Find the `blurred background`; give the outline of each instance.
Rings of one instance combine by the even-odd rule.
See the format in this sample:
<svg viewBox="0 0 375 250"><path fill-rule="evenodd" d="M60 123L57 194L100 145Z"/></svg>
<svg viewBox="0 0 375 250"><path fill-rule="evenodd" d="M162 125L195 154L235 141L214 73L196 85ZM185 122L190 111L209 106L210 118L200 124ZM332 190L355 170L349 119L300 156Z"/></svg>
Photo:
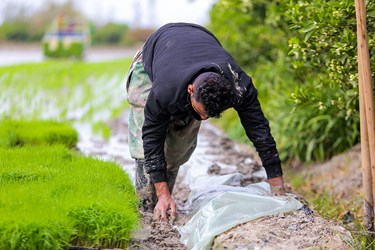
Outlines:
<svg viewBox="0 0 375 250"><path fill-rule="evenodd" d="M205 25L209 19L209 11L216 0L203 0L199 1L183 0L178 1L168 0L110 0L106 1L96 0L38 0L34 1L14 0L5 0L0 2L0 49L1 65L11 64L19 62L40 61L46 56L50 57L73 56L87 59L89 61L94 61L129 56L134 50L124 50L124 48L133 48L145 41L152 32L159 27L169 22L191 22ZM39 44L42 40L43 51L39 50ZM59 47L58 40L61 43ZM110 46L112 50L108 50Z"/></svg>

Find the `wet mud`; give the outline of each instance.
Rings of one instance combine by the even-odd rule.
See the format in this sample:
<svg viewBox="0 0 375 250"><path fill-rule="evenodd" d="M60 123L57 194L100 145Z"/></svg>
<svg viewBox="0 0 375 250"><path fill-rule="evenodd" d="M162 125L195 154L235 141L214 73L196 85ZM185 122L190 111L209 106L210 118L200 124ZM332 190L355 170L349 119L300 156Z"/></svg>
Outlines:
<svg viewBox="0 0 375 250"><path fill-rule="evenodd" d="M237 226L218 236L214 241L213 249L292 249L350 249L351 236L345 229L337 225L331 224L325 220L313 214L315 213L308 214L303 209L290 213L271 216L267 216Z"/></svg>
<svg viewBox="0 0 375 250"><path fill-rule="evenodd" d="M190 188L195 179L201 175L221 175L233 173L241 173L241 180L231 184L237 186L242 186L266 180L266 174L255 151L249 146L236 143L232 141L219 129L206 121L202 123L198 139L198 145L190 160L181 167L177 178L173 196L177 204L178 216L174 224L165 223L154 221L151 213L142 213L142 219L140 227L132 236L128 249L187 249L180 241L180 236L177 228L182 226L192 217L189 205L189 199ZM311 210L306 208L285 214L264 217L237 226L217 236L211 249L336 249L350 249L349 245L351 240L349 232L336 223L325 220ZM81 143L81 150L87 154L94 155L106 160L112 160L120 164L129 175L134 179L134 163L127 150L127 110L120 117L108 123L112 130L111 138L107 141L95 139L93 142L86 138L85 143ZM298 197L302 202L304 198Z"/></svg>

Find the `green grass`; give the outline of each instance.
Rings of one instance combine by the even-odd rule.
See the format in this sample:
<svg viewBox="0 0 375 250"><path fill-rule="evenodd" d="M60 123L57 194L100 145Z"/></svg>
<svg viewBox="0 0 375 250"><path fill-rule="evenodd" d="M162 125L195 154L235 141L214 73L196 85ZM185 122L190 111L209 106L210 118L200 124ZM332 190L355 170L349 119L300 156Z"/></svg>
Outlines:
<svg viewBox="0 0 375 250"><path fill-rule="evenodd" d="M67 149L61 145L33 147L29 146L12 148L0 148L0 215L0 249L60 249L65 248L71 244L76 245L110 247L125 247L130 238L131 231L137 227L138 220L137 207L137 200L133 186L129 178L120 167L113 163L100 161L82 156Z"/></svg>
<svg viewBox="0 0 375 250"><path fill-rule="evenodd" d="M38 145L43 145L62 144L70 148L74 147L78 141L78 135L76 131L69 125L60 123L53 121L21 121L6 120L0 123L0 146L7 146Z"/></svg>

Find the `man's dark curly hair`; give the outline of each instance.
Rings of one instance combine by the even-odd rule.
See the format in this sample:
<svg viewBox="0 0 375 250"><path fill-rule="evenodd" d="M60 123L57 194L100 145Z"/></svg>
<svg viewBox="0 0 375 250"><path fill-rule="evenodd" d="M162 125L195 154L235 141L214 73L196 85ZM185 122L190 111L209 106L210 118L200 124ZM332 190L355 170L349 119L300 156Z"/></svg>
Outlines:
<svg viewBox="0 0 375 250"><path fill-rule="evenodd" d="M211 117L219 118L222 112L229 108L230 101L231 97L232 87L231 83L224 77L216 73L212 72L207 72L199 75L194 81L195 89L194 96L195 100L202 103L204 108L205 114Z"/></svg>

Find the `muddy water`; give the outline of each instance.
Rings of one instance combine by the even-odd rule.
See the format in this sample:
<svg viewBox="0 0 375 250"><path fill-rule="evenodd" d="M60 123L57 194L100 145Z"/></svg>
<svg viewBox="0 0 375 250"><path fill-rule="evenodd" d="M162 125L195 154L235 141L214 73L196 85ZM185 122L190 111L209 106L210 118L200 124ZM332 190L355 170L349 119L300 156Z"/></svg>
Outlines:
<svg viewBox="0 0 375 250"><path fill-rule="evenodd" d="M23 63L32 63L41 62L45 60L43 55L41 46L38 44L20 44L15 43L11 44L0 44L0 66L11 65ZM101 47L92 47L87 50L85 55L84 60L88 62L95 62L106 61L115 59L132 57L136 50L135 48Z"/></svg>

